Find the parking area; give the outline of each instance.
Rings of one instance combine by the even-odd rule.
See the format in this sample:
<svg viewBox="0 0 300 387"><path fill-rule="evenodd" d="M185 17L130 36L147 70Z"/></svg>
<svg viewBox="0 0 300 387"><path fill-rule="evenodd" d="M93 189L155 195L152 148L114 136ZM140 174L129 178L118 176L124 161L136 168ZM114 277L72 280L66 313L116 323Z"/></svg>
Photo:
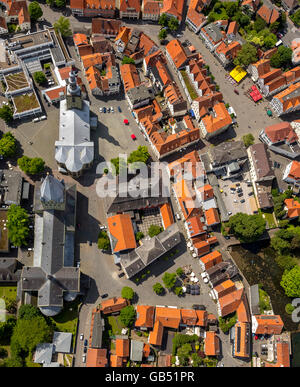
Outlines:
<svg viewBox="0 0 300 387"><path fill-rule="evenodd" d="M229 215L234 215L239 212L246 213L250 215L252 214L250 203L248 199L253 195L253 189L252 184L246 173L243 179L238 181L228 180L218 180L221 194L223 199Z"/></svg>

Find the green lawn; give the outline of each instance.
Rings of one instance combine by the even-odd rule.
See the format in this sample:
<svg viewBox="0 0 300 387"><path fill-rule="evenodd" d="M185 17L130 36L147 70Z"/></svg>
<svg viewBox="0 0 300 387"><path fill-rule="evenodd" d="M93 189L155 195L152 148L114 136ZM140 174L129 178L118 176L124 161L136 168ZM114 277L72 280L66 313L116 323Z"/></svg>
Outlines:
<svg viewBox="0 0 300 387"><path fill-rule="evenodd" d="M61 313L54 317L50 317L50 318L55 324L58 330L62 332L71 332L73 335L73 347L75 342L76 336L78 317L78 311L81 301L76 299L75 301L71 302L65 302L64 308L62 312Z"/></svg>
<svg viewBox="0 0 300 387"><path fill-rule="evenodd" d="M121 322L119 318L119 316L108 316L107 321L107 328L110 332L111 330L111 335L115 336L116 335L120 335L123 327L124 329L125 327Z"/></svg>
<svg viewBox="0 0 300 387"><path fill-rule="evenodd" d="M192 100L196 100L194 99L198 98L198 95L194 88L190 82L189 78L185 71L183 70L180 71L186 86Z"/></svg>
<svg viewBox="0 0 300 387"><path fill-rule="evenodd" d="M262 211L260 212L264 219L268 222L270 230L271 229L276 228L277 226L275 222L273 212L272 213L270 212L266 212Z"/></svg>
<svg viewBox="0 0 300 387"><path fill-rule="evenodd" d="M4 297L15 300L16 299L17 291L17 287L15 286L2 286L1 284L0 289L0 298Z"/></svg>

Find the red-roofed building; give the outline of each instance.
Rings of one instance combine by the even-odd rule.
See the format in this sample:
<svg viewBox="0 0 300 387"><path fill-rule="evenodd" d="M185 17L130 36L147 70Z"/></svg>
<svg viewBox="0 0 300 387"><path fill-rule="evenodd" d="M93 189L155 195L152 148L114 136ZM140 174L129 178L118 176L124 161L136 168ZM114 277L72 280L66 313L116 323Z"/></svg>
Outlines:
<svg viewBox="0 0 300 387"><path fill-rule="evenodd" d="M253 316L252 317L252 333L259 335L280 335L284 326L283 322L280 316L278 315L255 315Z"/></svg>
<svg viewBox="0 0 300 387"><path fill-rule="evenodd" d="M172 39L166 46L166 55L172 66L177 70L183 69L187 64L189 60L198 57L198 54L189 52L184 48L181 42L177 39Z"/></svg>
<svg viewBox="0 0 300 387"><path fill-rule="evenodd" d="M121 27L121 20L111 19L93 18L92 21L92 34L109 38L110 37L116 37L118 34Z"/></svg>
<svg viewBox="0 0 300 387"><path fill-rule="evenodd" d="M296 200L292 198L288 199L287 199L284 201L285 205L284 209L287 211L287 218L292 219L298 218L300 215L300 203Z"/></svg>
<svg viewBox="0 0 300 387"><path fill-rule="evenodd" d="M242 288L240 289L234 290L228 294L224 296L219 298L217 302L217 306L218 314L222 317L223 317L235 312L239 306L241 302L244 297L244 289Z"/></svg>
<svg viewBox="0 0 300 387"><path fill-rule="evenodd" d="M238 31L239 26L237 22L235 21L234 21L230 23L227 30L227 37L231 40L232 40L236 38L236 35Z"/></svg>
<svg viewBox="0 0 300 387"><path fill-rule="evenodd" d="M160 16L160 10L162 6L162 4L160 1L154 0L143 0L142 5L141 12L142 10L142 18L143 20L147 20L158 21Z"/></svg>
<svg viewBox="0 0 300 387"><path fill-rule="evenodd" d="M300 82L294 84L292 84L286 89L278 94L275 95L270 103L272 108L275 113L279 116L283 114L287 114L296 111L300 109Z"/></svg>
<svg viewBox="0 0 300 387"><path fill-rule="evenodd" d="M106 18L114 18L116 10L116 0L70 0L70 8L73 15L79 16L90 17L94 17L98 16Z"/></svg>
<svg viewBox="0 0 300 387"><path fill-rule="evenodd" d="M132 224L130 214L117 214L107 218L108 227L112 250L115 253L132 249L137 248L135 236Z"/></svg>
<svg viewBox="0 0 300 387"><path fill-rule="evenodd" d="M236 58L238 53L241 49L242 47L240 43L236 41L231 42L229 43L225 41L222 41L220 45L216 48L215 53L215 55L222 65L225 67L232 63L235 58Z"/></svg>
<svg viewBox="0 0 300 387"><path fill-rule="evenodd" d="M86 367L107 367L108 363L107 353L107 349L93 348L89 348L87 352L87 356Z"/></svg>
<svg viewBox="0 0 300 387"><path fill-rule="evenodd" d="M160 212L164 229L168 228L168 227L174 223L174 219L170 203L166 203L160 207Z"/></svg>
<svg viewBox="0 0 300 387"><path fill-rule="evenodd" d="M119 9L120 17L121 19L125 18L134 19L139 19L140 15L141 7L140 0L119 0Z"/></svg>
<svg viewBox="0 0 300 387"><path fill-rule="evenodd" d="M275 344L276 362L274 363L265 362L265 367L290 367L290 351L289 344L290 343L281 341L279 342L275 342Z"/></svg>
<svg viewBox="0 0 300 387"><path fill-rule="evenodd" d="M142 305L137 305L137 315L135 323L135 327L136 327L142 330L146 330L154 327L154 318L155 310L154 306Z"/></svg>
<svg viewBox="0 0 300 387"><path fill-rule="evenodd" d="M211 331L207 331L205 334L204 345L204 351L206 356L218 356L220 353L220 340L216 333Z"/></svg>
<svg viewBox="0 0 300 387"><path fill-rule="evenodd" d="M197 324L198 318L196 311L192 309L182 309L180 310L181 314L181 321L180 325L189 326L194 326Z"/></svg>
<svg viewBox="0 0 300 387"><path fill-rule="evenodd" d="M223 97L222 93L213 91L215 87L214 85L211 93L203 96L201 96L194 100L191 105L195 115L196 120L200 122L201 118L208 114L209 114L209 109L212 109L214 105L218 102L222 102L223 98Z"/></svg>
<svg viewBox="0 0 300 387"><path fill-rule="evenodd" d="M218 212L219 211L215 208L211 208L207 210L205 210L204 215L205 213L206 224L207 226L212 227L218 225L220 222L220 218Z"/></svg>
<svg viewBox="0 0 300 387"><path fill-rule="evenodd" d="M290 183L294 185L298 185L299 187L300 181L300 162L296 161L293 161L287 165L283 175L283 179L286 183Z"/></svg>
<svg viewBox="0 0 300 387"><path fill-rule="evenodd" d="M232 123L232 119L230 115L223 102L218 102L213 107L213 114L209 114L203 117L200 123L200 128L201 134L204 138L208 140L215 136L220 134L227 130Z"/></svg>
<svg viewBox="0 0 300 387"><path fill-rule="evenodd" d="M186 2L183 0L163 0L163 6L160 10L160 14L165 14L170 17L174 17L178 19L179 23L180 22L182 21L184 4Z"/></svg>
<svg viewBox="0 0 300 387"><path fill-rule="evenodd" d="M26 1L20 0L22 1L4 1L2 5L7 9L6 10L3 15L2 24L1 26L4 32L5 28L6 28L8 23L17 24L21 31L25 31L30 30L31 26L31 22L29 13Z"/></svg>
<svg viewBox="0 0 300 387"><path fill-rule="evenodd" d="M273 145L277 145L281 143L284 143L288 145L292 144L298 141L298 137L296 133L289 122L285 121L267 127L259 133L259 139L265 143L269 146Z"/></svg>
<svg viewBox="0 0 300 387"><path fill-rule="evenodd" d="M201 267L203 271L205 271L211 268L217 264L223 261L222 256L222 255L219 251L215 250L214 251L200 258L199 262Z"/></svg>
<svg viewBox="0 0 300 387"><path fill-rule="evenodd" d="M260 2L260 0L243 0L241 4L242 9L247 13L249 13L251 15L255 14L259 6Z"/></svg>
<svg viewBox="0 0 300 387"><path fill-rule="evenodd" d="M207 235L206 234L206 229L208 228L204 225L206 224L201 221L201 217L202 216L199 215L189 218L187 222L185 222L185 226L187 231L187 234L189 238L194 238L198 237L203 234Z"/></svg>
<svg viewBox="0 0 300 387"><path fill-rule="evenodd" d="M211 1L211 0L206 1L200 0L191 0L189 6L186 19L186 22L188 26L193 32L197 34L200 30L202 26L206 23L206 16L201 12L210 5Z"/></svg>
<svg viewBox="0 0 300 387"><path fill-rule="evenodd" d="M279 19L280 15L280 14L275 8L271 8L264 4L263 4L257 12L257 15L263 19L268 25L273 23L277 21Z"/></svg>

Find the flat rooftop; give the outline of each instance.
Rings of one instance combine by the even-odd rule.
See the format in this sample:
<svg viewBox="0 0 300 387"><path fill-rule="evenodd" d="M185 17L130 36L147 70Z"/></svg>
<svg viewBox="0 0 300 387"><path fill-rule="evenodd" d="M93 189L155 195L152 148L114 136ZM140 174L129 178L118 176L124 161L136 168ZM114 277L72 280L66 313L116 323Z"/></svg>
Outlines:
<svg viewBox="0 0 300 387"><path fill-rule="evenodd" d="M7 40L7 44L8 48L13 49L14 49L14 46L20 48L18 49L25 48L52 42L52 39L49 31L47 30L42 30L44 31L40 31L26 35L21 35Z"/></svg>
<svg viewBox="0 0 300 387"><path fill-rule="evenodd" d="M15 72L17 73L13 73L4 76L7 85L7 89L6 92L11 91L18 90L29 86L28 82L24 73L25 72Z"/></svg>
<svg viewBox="0 0 300 387"><path fill-rule="evenodd" d="M34 109L39 108L40 106L39 102L34 92L29 92L24 94L12 97L17 113L23 112Z"/></svg>

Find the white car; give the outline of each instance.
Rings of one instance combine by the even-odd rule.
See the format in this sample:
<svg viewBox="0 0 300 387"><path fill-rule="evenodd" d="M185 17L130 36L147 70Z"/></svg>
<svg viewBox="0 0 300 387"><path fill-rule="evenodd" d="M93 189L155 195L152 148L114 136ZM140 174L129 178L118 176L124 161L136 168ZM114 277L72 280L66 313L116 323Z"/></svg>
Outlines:
<svg viewBox="0 0 300 387"><path fill-rule="evenodd" d="M86 357L85 353L82 357L82 362L85 363L86 361Z"/></svg>
<svg viewBox="0 0 300 387"><path fill-rule="evenodd" d="M228 215L232 215L232 212L230 211L229 210Z"/></svg>
<svg viewBox="0 0 300 387"><path fill-rule="evenodd" d="M102 107L99 108L100 113L102 113Z"/></svg>
<svg viewBox="0 0 300 387"><path fill-rule="evenodd" d="M176 217L178 220L181 220L181 218L179 214L177 212Z"/></svg>
<svg viewBox="0 0 300 387"><path fill-rule="evenodd" d="M84 337L84 334L82 332L80 335L80 340L82 341Z"/></svg>
<svg viewBox="0 0 300 387"><path fill-rule="evenodd" d="M110 107L111 112L114 113L114 108L112 107Z"/></svg>
<svg viewBox="0 0 300 387"><path fill-rule="evenodd" d="M43 115L45 116L41 116L40 119L41 120L43 120L47 119L47 116Z"/></svg>
<svg viewBox="0 0 300 387"><path fill-rule="evenodd" d="M107 227L104 225L100 225L100 230L105 230Z"/></svg>

